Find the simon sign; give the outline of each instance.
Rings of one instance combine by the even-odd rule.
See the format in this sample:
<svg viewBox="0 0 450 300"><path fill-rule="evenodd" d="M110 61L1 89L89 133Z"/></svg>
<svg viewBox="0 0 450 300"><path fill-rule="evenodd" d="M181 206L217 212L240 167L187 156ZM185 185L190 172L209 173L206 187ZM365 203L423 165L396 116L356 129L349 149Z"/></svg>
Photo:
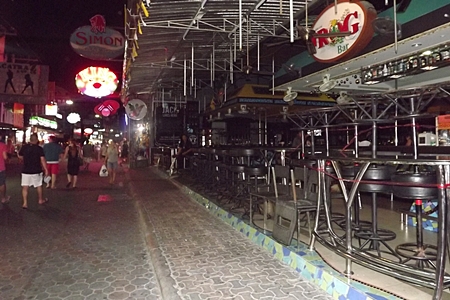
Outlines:
<svg viewBox="0 0 450 300"><path fill-rule="evenodd" d="M356 1L342 0L337 3L336 8L334 3L328 6L317 18L312 28L318 35L333 32L351 32L347 36L328 38L330 37L313 37L312 41L316 48L317 53L314 56L315 60L325 63L331 63L348 59L354 56L367 46L371 39L374 33L372 25L372 21L376 18L377 14L375 9L368 1Z"/></svg>
<svg viewBox="0 0 450 300"><path fill-rule="evenodd" d="M109 60L117 57L123 55L125 47L125 38L121 33L113 29L106 27L106 23L105 18L101 15L96 15L89 19L91 24L90 26L84 26L80 27L73 32L70 38L70 43L75 52L84 57L95 60Z"/></svg>

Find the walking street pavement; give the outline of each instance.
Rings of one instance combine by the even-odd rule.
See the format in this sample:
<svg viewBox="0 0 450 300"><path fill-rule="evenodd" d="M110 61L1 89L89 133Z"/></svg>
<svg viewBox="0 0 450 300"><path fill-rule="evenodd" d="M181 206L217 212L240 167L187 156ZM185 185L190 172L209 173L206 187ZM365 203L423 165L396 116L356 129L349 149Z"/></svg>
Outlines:
<svg viewBox="0 0 450 300"><path fill-rule="evenodd" d="M0 208L0 299L231 299L333 299L321 290L301 278L298 274L247 239L228 225L210 214L203 207L187 197L170 180L160 176L160 171L153 167L133 170L120 168L116 185L110 186L107 179L97 176L102 163L92 163L90 171L80 171L78 189L66 189L65 169L62 167L57 190L44 189L45 195L50 201L45 205L38 205L36 192L32 189L29 195L29 210L21 209L20 180L20 164L14 163L7 166L7 194L11 196L11 203Z"/></svg>

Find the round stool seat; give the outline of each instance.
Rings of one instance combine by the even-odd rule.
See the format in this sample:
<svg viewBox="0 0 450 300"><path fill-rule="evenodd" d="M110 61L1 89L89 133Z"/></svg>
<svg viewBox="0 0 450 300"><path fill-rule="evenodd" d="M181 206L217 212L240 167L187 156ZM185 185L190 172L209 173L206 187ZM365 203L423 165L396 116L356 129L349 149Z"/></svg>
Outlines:
<svg viewBox="0 0 450 300"><path fill-rule="evenodd" d="M245 171L246 166L242 165L231 165L230 168L231 172L238 173L244 173Z"/></svg>
<svg viewBox="0 0 450 300"><path fill-rule="evenodd" d="M392 181L396 183L404 184L406 185L393 185L392 190L395 196L408 199L421 199L423 200L436 198L438 194L438 191L436 187L428 186L426 185L435 185L437 182L437 177L435 172L423 172L417 173L409 171L401 171L396 173L391 177Z"/></svg>
<svg viewBox="0 0 450 300"><path fill-rule="evenodd" d="M254 156L256 152L256 150L254 149L236 149L236 152L237 156L245 157Z"/></svg>
<svg viewBox="0 0 450 300"><path fill-rule="evenodd" d="M263 166L260 166L256 167L245 167L245 174L252 176L263 176L267 174L267 168Z"/></svg>

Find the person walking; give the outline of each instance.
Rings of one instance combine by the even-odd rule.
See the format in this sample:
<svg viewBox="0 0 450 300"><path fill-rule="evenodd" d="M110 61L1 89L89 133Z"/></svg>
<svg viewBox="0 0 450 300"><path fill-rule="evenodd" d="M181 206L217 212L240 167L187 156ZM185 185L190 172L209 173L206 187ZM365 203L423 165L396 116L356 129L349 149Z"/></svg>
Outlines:
<svg viewBox="0 0 450 300"><path fill-rule="evenodd" d="M107 147L108 149L106 142L102 142L100 149L101 160L106 164L105 159L106 159L107 151Z"/></svg>
<svg viewBox="0 0 450 300"><path fill-rule="evenodd" d="M119 153L118 148L116 144L113 140L110 140L109 143L106 153L106 160L105 160L108 171L109 181L110 185L114 184L116 175L116 170L118 167Z"/></svg>
<svg viewBox="0 0 450 300"><path fill-rule="evenodd" d="M59 172L59 161L63 154L63 150L61 146L57 142L55 136L50 136L49 139L50 143L44 144L43 148L45 157L47 164L47 168L49 173L51 177L51 181L47 183L46 188L56 189L56 185L57 175Z"/></svg>
<svg viewBox="0 0 450 300"><path fill-rule="evenodd" d="M75 189L77 184L77 179L79 171L80 165L80 153L76 144L74 140L70 139L68 145L65 150L64 159L67 159L67 177L68 183L66 184L66 188L69 188L72 183L72 188Z"/></svg>
<svg viewBox="0 0 450 300"><path fill-rule="evenodd" d="M21 176L21 180L23 203L22 208L27 210L28 206L28 191L30 186L34 186L36 188L38 196L38 203L41 205L47 203L48 199L43 197L43 191L42 187L43 177L43 171L46 177L48 174L48 170L46 164L45 155L42 147L38 145L39 140L37 134L33 133L30 137L30 143L23 145L18 154L20 159L23 160L23 167Z"/></svg>
<svg viewBox="0 0 450 300"><path fill-rule="evenodd" d="M89 170L89 167L92 160L92 158L94 151L93 145L87 140L83 146L82 149L83 162L85 166L84 165L84 170Z"/></svg>
<svg viewBox="0 0 450 300"><path fill-rule="evenodd" d="M192 144L185 133L181 137L178 147L177 154L173 155L177 160L177 171L180 172L180 170L185 168L185 157L190 155L194 149Z"/></svg>
<svg viewBox="0 0 450 300"><path fill-rule="evenodd" d="M128 144L126 140L124 140L122 144L121 153L121 164L126 163L128 158Z"/></svg>
<svg viewBox="0 0 450 300"><path fill-rule="evenodd" d="M6 161L8 158L8 149L6 145L2 142L0 142L0 188L1 204L5 204L9 203L10 197L6 195Z"/></svg>

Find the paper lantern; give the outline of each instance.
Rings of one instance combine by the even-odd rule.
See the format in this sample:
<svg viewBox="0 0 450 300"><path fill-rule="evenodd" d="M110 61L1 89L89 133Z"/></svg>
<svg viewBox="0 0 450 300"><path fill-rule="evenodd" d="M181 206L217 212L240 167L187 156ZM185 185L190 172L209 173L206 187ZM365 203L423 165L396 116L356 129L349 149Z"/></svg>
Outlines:
<svg viewBox="0 0 450 300"><path fill-rule="evenodd" d="M80 121L81 119L79 114L77 113L71 113L67 116L67 120L70 124L74 124Z"/></svg>
<svg viewBox="0 0 450 300"><path fill-rule="evenodd" d="M89 96L99 98L107 96L112 94L117 88L118 84L118 80L116 75L107 68L97 67L88 67L77 74L75 79L77 88L80 93Z"/></svg>

